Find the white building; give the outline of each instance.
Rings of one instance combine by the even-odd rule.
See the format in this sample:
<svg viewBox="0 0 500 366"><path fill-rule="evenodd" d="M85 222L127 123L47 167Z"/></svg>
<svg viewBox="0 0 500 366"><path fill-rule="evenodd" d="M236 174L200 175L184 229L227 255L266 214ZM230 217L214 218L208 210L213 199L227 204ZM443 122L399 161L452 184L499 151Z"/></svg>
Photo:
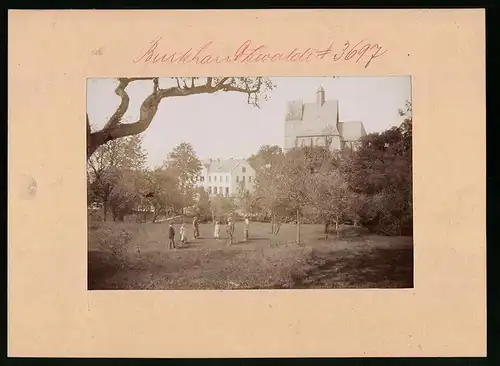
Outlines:
<svg viewBox="0 0 500 366"><path fill-rule="evenodd" d="M202 170L199 185L202 187L211 195L235 196L242 190L253 191L256 172L245 159L209 159L202 162Z"/></svg>

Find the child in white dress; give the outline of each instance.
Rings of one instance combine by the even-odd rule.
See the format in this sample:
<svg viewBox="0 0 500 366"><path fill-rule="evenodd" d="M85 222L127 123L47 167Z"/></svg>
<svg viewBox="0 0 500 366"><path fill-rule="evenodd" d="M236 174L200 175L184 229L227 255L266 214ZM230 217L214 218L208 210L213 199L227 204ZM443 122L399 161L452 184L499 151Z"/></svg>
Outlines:
<svg viewBox="0 0 500 366"><path fill-rule="evenodd" d="M217 240L219 240L220 234L220 225L218 221L216 221L214 228L214 238Z"/></svg>
<svg viewBox="0 0 500 366"><path fill-rule="evenodd" d="M186 240L186 227L184 223L183 223L180 229L180 239L182 244L185 244Z"/></svg>

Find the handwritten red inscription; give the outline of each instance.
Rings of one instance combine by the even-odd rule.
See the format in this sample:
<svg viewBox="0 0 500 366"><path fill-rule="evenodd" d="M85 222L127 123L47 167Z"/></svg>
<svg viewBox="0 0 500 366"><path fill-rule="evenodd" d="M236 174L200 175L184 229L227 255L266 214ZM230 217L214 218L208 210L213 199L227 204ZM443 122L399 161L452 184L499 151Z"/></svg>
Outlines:
<svg viewBox="0 0 500 366"><path fill-rule="evenodd" d="M275 62L308 62L318 60L337 62L344 61L351 61L357 63L362 63L366 69L370 65L372 61L384 55L387 51L382 45L375 43L369 43L364 40L359 41L355 43L347 41L340 45L336 45L333 41L327 48L295 48L291 50L281 51L274 51L264 44L255 45L251 40L247 40L242 44L232 53L225 55L218 55L211 52L212 41L208 42L200 47L196 48L191 48L182 51L166 52L160 50L160 43L162 39L161 37L150 42L146 51L141 53L133 62L138 63L152 64L163 63L188 64L193 62L197 64L226 63L252 63Z"/></svg>

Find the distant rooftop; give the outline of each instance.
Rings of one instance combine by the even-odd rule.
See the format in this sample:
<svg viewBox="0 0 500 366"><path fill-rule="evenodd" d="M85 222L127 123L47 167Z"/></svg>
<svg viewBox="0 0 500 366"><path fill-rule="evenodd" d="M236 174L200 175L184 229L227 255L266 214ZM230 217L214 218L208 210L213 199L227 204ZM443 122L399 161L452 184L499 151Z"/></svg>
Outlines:
<svg viewBox="0 0 500 366"><path fill-rule="evenodd" d="M223 159L213 158L211 159L203 159L202 164L211 172L228 173L238 165L243 162L248 162L243 158L237 158Z"/></svg>

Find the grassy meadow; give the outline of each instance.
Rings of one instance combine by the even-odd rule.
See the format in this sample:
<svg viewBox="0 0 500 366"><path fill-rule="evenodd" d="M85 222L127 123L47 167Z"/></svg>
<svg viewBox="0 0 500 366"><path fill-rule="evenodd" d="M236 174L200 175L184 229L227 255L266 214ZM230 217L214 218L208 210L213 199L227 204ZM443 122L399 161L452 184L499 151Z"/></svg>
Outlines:
<svg viewBox="0 0 500 366"><path fill-rule="evenodd" d="M338 239L334 233L325 238L323 225L301 224L301 246L296 243L296 226L292 224L282 225L278 236L271 235L271 225L267 223L251 222L250 237L247 242L243 242L243 223L236 222L234 243L231 247L227 245L225 226L221 226L221 240L213 240L213 225L200 223L200 238L194 240L191 224L187 225L188 241L184 246L180 246L178 234L180 225L175 223L177 249L168 250L168 223L90 222L89 226L88 251L88 290L132 289L136 290L263 289L362 288L413 288L413 246L411 237L390 237L371 235L356 227L342 226Z"/></svg>

